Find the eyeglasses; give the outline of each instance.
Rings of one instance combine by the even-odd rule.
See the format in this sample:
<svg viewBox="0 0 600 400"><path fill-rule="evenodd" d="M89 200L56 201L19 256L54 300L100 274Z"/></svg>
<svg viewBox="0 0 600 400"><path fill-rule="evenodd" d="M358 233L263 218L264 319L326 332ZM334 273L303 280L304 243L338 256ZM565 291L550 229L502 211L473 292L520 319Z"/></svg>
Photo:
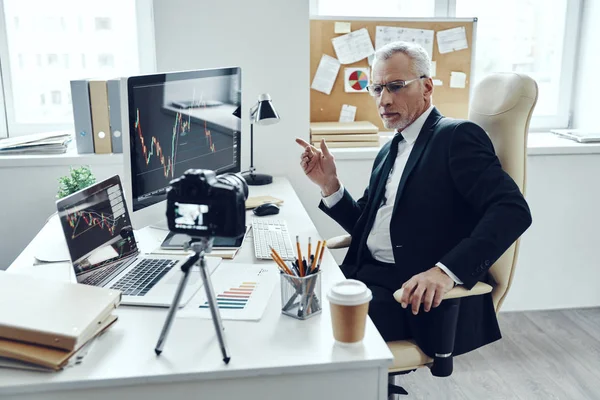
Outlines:
<svg viewBox="0 0 600 400"><path fill-rule="evenodd" d="M423 75L418 78L413 79L405 81L403 80L398 80L390 82L383 84L376 84L368 85L366 88L370 95L374 97L379 97L382 93L384 86L390 94L394 94L398 92L409 84L413 82L427 77Z"/></svg>

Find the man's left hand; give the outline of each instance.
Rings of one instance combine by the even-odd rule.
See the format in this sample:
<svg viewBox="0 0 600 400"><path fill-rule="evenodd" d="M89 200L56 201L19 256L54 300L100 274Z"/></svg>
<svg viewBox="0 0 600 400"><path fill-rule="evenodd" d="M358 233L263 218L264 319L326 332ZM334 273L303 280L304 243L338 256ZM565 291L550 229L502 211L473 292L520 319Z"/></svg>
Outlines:
<svg viewBox="0 0 600 400"><path fill-rule="evenodd" d="M401 286L404 290L401 299L401 304L404 309L410 304L414 315L418 314L420 304L423 303L425 312L429 312L431 308L439 306L445 294L454 287L454 281L443 271L439 267L435 266L427 271L421 273L414 276Z"/></svg>

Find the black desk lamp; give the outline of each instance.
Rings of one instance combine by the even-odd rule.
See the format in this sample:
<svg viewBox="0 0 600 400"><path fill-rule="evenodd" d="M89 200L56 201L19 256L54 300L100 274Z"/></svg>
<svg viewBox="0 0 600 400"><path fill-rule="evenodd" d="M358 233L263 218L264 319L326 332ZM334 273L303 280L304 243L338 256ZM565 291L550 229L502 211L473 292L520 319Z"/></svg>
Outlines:
<svg viewBox="0 0 600 400"><path fill-rule="evenodd" d="M272 176L267 174L259 174L255 173L255 168L253 164L253 127L255 123L259 125L270 125L278 122L280 118L273 106L271 102L271 98L269 94L261 94L258 99L258 102L250 109L251 127L251 157L250 168L242 174L248 185L264 185L272 183Z"/></svg>

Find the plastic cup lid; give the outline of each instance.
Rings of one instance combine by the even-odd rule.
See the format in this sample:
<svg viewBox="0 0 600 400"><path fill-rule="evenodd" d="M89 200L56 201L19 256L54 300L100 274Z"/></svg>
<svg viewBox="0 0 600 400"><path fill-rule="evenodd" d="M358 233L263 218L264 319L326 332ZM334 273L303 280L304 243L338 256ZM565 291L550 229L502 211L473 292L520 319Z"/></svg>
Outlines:
<svg viewBox="0 0 600 400"><path fill-rule="evenodd" d="M368 302L372 299L372 294L370 289L361 281L350 279L348 279L333 286L329 291L327 295L329 301L334 304L350 306L359 305Z"/></svg>

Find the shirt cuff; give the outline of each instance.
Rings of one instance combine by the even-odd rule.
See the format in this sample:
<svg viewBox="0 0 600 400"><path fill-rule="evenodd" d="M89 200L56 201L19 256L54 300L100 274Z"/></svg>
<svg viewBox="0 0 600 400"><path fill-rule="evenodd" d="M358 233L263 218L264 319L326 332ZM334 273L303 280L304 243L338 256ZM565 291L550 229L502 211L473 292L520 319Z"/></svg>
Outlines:
<svg viewBox="0 0 600 400"><path fill-rule="evenodd" d="M324 203L327 208L331 208L337 204L343 197L344 193L344 187L340 182L340 188L334 193L326 197L321 193L323 203Z"/></svg>
<svg viewBox="0 0 600 400"><path fill-rule="evenodd" d="M445 273L458 285L462 285L463 283L457 276L448 269L445 265L440 262L439 262L435 265L438 267Z"/></svg>

